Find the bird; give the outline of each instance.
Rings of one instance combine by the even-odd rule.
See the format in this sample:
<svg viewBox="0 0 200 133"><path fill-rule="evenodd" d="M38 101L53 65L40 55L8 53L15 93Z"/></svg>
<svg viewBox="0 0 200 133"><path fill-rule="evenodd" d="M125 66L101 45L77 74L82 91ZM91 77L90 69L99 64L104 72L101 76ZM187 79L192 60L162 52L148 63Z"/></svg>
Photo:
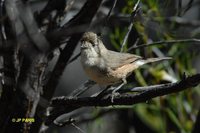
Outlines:
<svg viewBox="0 0 200 133"><path fill-rule="evenodd" d="M92 32L85 32L82 37L81 42L81 63L86 74L93 81L100 85L106 85L104 86L113 85L120 83L126 84L127 83L126 78L135 70L141 66L148 63L156 62L171 59L171 57L167 57L149 58L146 59L140 56L128 53L124 53L112 51L107 49L104 45L101 39L97 35L96 33Z"/></svg>

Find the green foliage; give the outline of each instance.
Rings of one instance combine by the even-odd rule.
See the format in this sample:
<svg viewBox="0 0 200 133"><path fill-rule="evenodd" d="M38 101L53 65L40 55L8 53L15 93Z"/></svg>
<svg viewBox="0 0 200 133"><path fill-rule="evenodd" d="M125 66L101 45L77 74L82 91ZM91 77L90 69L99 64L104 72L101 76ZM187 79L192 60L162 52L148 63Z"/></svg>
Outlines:
<svg viewBox="0 0 200 133"><path fill-rule="evenodd" d="M171 95L165 96L158 98L153 99L153 102L146 104L139 104L134 106L134 110L145 124L156 132L159 133L165 133L169 130L168 126L172 124L182 133L187 133L191 132L194 122L193 118L197 113L197 108L195 108L196 101L195 101L193 96L200 94L198 86L196 89L189 90ZM190 75L195 73L192 61L196 56L195 52L190 52L189 50L191 45L179 43L174 43L176 44L168 45L164 44L162 45L139 49L132 51L136 54L144 55L150 57L156 55L155 48L162 52L163 55L173 57L173 60L165 63L165 66L163 63L147 65L143 67L143 69L136 70L134 74L135 74L136 79L134 86L143 86L153 84L159 84L168 81L165 79L167 76L179 80L182 78L183 73ZM176 25L172 23L170 24L165 23L164 20L165 16L160 15L163 14L158 0L142 0L142 13L143 21L134 22L134 27L140 36L140 40L144 43L150 42L148 40L154 41L151 36L156 36L154 37L159 39L155 41L167 40L177 40L181 37L173 31L179 30ZM119 50L127 30L128 25L122 29L116 27L113 33L110 35L111 41L114 47ZM132 1L133 0L126 0L127 6L123 8L121 12L125 14L130 14L136 0ZM150 28L147 24L150 22L156 23L160 27L153 27L154 29L152 33L147 32ZM168 6L167 1L164 5ZM161 31L156 30L161 28ZM176 129L171 129L172 132ZM169 6L164 8L170 8ZM189 38L187 35L185 38ZM172 72L168 71L172 69Z"/></svg>

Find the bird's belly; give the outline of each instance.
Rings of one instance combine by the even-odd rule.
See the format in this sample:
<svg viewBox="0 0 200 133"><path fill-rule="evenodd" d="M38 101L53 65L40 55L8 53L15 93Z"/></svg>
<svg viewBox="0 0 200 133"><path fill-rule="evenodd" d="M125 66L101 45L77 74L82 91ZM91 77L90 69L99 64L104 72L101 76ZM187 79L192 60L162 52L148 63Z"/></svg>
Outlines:
<svg viewBox="0 0 200 133"><path fill-rule="evenodd" d="M121 82L121 78L116 77L112 77L114 76L107 74L109 73L103 72L100 70L96 68L91 68L91 67L89 68L84 68L86 73L89 77L90 79L94 81L98 84L103 85L110 85L115 84L119 82Z"/></svg>

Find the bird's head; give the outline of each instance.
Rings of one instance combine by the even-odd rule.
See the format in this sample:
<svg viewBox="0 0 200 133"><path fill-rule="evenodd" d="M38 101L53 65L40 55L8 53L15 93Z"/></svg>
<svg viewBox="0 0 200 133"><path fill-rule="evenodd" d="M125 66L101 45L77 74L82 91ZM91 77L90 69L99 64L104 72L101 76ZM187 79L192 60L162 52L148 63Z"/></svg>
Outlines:
<svg viewBox="0 0 200 133"><path fill-rule="evenodd" d="M86 52L86 53L91 55L94 56L99 56L102 52L106 51L106 49L99 37L97 36L98 35L92 32L87 32L85 33L84 33L82 38L81 41L81 52Z"/></svg>

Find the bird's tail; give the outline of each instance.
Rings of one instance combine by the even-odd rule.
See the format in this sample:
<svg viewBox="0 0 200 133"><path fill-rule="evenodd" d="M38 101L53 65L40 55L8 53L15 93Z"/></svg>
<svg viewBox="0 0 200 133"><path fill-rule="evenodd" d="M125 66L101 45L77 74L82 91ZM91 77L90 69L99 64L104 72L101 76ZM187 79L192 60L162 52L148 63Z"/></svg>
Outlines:
<svg viewBox="0 0 200 133"><path fill-rule="evenodd" d="M134 64L137 64L138 66L138 67L148 63L158 62L159 61L170 60L173 58L169 57L160 57L158 58L150 58L144 59L140 59L134 62Z"/></svg>

